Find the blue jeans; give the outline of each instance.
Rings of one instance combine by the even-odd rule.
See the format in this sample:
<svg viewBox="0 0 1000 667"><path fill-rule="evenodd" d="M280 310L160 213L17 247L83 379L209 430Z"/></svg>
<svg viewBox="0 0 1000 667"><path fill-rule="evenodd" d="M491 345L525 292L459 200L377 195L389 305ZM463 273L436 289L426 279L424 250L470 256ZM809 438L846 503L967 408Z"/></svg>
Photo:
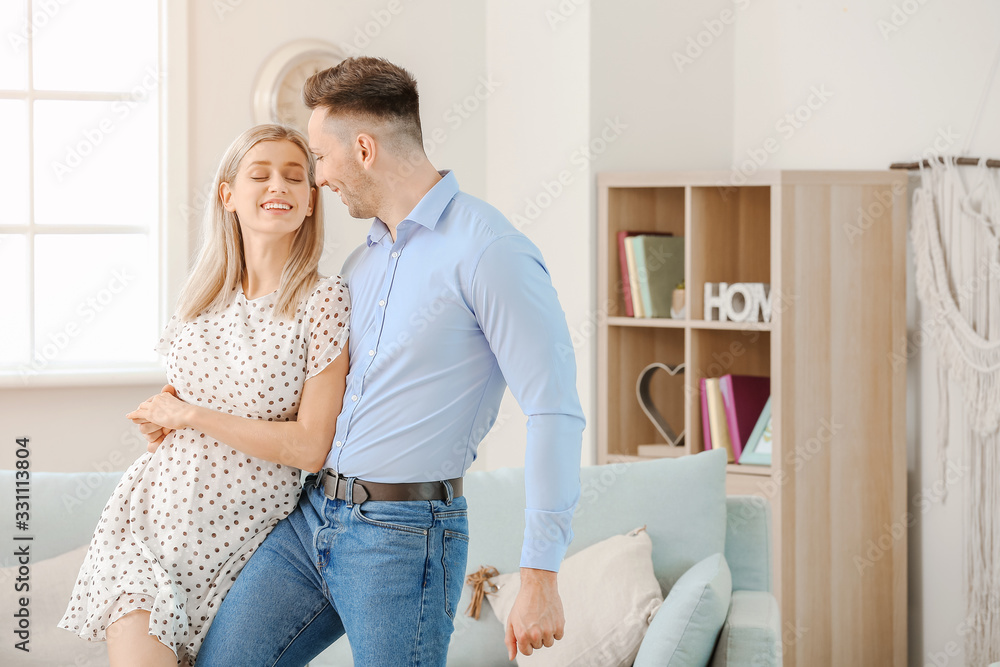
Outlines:
<svg viewBox="0 0 1000 667"><path fill-rule="evenodd" d="M328 498L314 483L315 475L308 475L296 510L279 522L249 560L222 603L197 656L196 667L302 666L347 632L356 666L444 666L456 611L462 591L468 551L467 503L464 497L441 501L367 501L362 504Z"/></svg>

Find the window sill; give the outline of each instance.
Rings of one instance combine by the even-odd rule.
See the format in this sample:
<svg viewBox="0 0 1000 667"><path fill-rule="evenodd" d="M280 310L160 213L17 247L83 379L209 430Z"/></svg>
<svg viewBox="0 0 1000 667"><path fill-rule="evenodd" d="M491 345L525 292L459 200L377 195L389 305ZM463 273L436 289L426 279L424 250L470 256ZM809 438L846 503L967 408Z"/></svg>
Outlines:
<svg viewBox="0 0 1000 667"><path fill-rule="evenodd" d="M0 389L52 387L118 386L128 386L154 384L163 384L166 380L166 373L164 368L158 365L139 365L126 368L82 368L75 370L64 370L28 371L6 370L0 371Z"/></svg>

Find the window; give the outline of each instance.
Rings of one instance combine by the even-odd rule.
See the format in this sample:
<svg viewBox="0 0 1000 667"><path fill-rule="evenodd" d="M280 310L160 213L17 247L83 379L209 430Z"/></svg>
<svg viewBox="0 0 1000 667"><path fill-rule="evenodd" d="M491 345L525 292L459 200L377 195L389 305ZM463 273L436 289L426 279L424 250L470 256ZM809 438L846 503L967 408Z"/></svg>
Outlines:
<svg viewBox="0 0 1000 667"><path fill-rule="evenodd" d="M0 281L10 289L0 322L0 370L5 384L35 384L41 378L127 374L155 368L158 360L152 351L163 315L165 160L163 154L166 12L158 0L5 0L0 6L0 123L4 130L4 148L0 155L0 181L5 184L3 212L0 216Z"/></svg>

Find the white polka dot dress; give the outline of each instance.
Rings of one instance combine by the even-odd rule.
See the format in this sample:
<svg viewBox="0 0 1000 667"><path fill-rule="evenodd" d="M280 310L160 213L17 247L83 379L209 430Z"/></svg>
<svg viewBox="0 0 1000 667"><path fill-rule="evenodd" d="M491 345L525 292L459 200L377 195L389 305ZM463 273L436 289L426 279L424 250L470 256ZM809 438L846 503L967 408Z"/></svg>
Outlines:
<svg viewBox="0 0 1000 667"><path fill-rule="evenodd" d="M193 662L214 615L242 567L273 527L295 507L301 490L300 470L248 456L191 428L171 433L154 453L141 456L126 472L103 511L60 626L92 641L105 640L108 626L129 611L150 610L150 634L175 651L177 658ZM349 295L338 276L322 280L289 322L278 321L274 309L275 293L249 301L239 289L224 311L187 322L172 317L156 349L166 355L168 380L183 401L245 417L278 421L295 420L304 382L325 368L345 347L349 332Z"/></svg>

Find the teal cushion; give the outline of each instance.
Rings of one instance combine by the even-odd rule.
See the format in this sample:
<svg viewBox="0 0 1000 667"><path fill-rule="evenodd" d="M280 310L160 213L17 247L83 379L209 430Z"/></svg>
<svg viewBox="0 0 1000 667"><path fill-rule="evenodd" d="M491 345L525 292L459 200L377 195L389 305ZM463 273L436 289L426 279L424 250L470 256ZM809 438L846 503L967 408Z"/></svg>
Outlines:
<svg viewBox="0 0 1000 667"><path fill-rule="evenodd" d="M708 665L712 653L728 612L732 595L732 577L722 552L707 557L687 571L674 585L651 623L634 663L634 667L691 667Z"/></svg>

